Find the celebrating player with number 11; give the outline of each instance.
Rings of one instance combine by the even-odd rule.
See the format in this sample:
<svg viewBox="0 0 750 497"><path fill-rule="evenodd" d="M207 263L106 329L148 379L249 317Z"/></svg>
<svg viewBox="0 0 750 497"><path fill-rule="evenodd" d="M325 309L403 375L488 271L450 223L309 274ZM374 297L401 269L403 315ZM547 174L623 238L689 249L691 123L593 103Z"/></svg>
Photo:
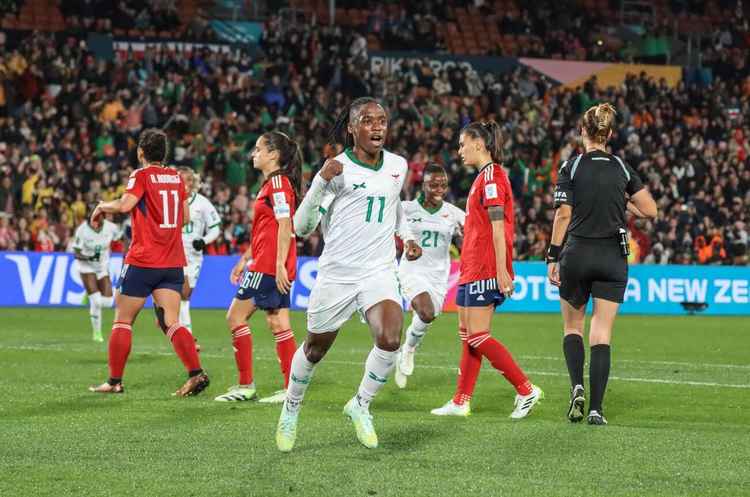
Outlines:
<svg viewBox="0 0 750 497"><path fill-rule="evenodd" d="M109 380L103 384L90 387L90 391L98 393L123 393L122 377L132 343L132 325L149 295L153 296L155 303L163 309L163 323L166 334L189 374L189 380L174 393L179 396L198 395L210 382L202 369L192 334L178 319L180 304L180 294L184 280L183 268L186 262L182 242L182 226L189 221L189 209L185 187L177 171L164 165L168 149L168 141L164 132L156 129L146 129L140 136L137 153L142 167L131 173L124 195L116 200L99 203L92 215L92 220L96 220L104 213L132 213L132 242L126 257L119 283L114 321L109 341Z"/></svg>

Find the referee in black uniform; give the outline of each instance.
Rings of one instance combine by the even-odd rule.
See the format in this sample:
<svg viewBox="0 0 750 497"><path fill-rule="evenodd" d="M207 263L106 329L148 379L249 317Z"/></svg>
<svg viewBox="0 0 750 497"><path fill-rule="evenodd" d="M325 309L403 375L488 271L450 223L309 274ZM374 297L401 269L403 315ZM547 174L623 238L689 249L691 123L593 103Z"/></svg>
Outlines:
<svg viewBox="0 0 750 497"><path fill-rule="evenodd" d="M656 204L636 172L618 157L606 152L606 144L612 133L616 112L612 105L605 103L590 108L582 117L581 132L585 153L575 156L560 165L554 198L556 210L551 241L547 256L548 276L552 284L559 286L564 329L563 349L571 381L571 398L568 417L571 422L580 422L584 416L583 368L585 358L583 331L586 305L590 296L595 300L590 324L589 341L591 351L589 375L590 385L588 424L603 425L607 423L603 415L602 404L610 369L610 347L611 331L619 306L623 301L628 278L626 210L639 217L656 217Z"/></svg>

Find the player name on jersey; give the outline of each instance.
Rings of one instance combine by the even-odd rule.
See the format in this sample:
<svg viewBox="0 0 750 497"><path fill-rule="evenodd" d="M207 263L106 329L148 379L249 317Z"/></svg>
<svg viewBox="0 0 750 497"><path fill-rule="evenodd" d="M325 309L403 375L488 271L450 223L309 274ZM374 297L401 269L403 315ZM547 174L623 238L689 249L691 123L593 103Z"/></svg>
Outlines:
<svg viewBox="0 0 750 497"><path fill-rule="evenodd" d="M181 181L180 177L172 174L151 174L149 175L151 183L174 184L179 184Z"/></svg>

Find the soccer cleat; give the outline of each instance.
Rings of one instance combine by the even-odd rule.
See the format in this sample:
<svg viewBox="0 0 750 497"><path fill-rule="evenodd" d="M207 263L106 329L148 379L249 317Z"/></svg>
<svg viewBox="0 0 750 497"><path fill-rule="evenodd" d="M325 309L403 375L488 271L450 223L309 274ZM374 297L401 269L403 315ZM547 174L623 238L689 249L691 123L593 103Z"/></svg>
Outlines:
<svg viewBox="0 0 750 497"><path fill-rule="evenodd" d="M398 363L400 367L402 373L407 376L412 376L414 369L414 357L416 350L407 345L401 348L398 358Z"/></svg>
<svg viewBox="0 0 750 497"><path fill-rule="evenodd" d="M537 385L532 385L532 392L527 395L516 395L515 400L515 407L509 418L514 419L521 419L527 416L536 403L544 398L544 393Z"/></svg>
<svg viewBox="0 0 750 497"><path fill-rule="evenodd" d="M210 383L208 376L204 373L200 373L200 374L190 377L183 386L178 389L173 395L183 397L199 395Z"/></svg>
<svg viewBox="0 0 750 497"><path fill-rule="evenodd" d="M274 404L283 403L286 397L286 390L278 390L271 395L260 399L259 402L260 403Z"/></svg>
<svg viewBox="0 0 750 497"><path fill-rule="evenodd" d="M276 442L278 450L282 452L288 452L293 449L296 439L299 410L292 412L287 409L287 404L285 401L282 406L280 417L277 425L276 436Z"/></svg>
<svg viewBox="0 0 750 497"><path fill-rule="evenodd" d="M366 408L361 407L355 397L351 399L345 406L343 410L344 415L348 416L354 424L358 440L367 448L377 448L378 444L378 439L372 423L372 416Z"/></svg>
<svg viewBox="0 0 750 497"><path fill-rule="evenodd" d="M471 414L470 403L466 402L462 404L457 404L450 400L446 404L439 408L433 409L431 410L431 414L439 416L448 416L467 417Z"/></svg>
<svg viewBox="0 0 750 497"><path fill-rule="evenodd" d="M227 393L215 397L215 401L225 402L248 401L257 400L256 387L253 385L247 387L238 385L230 387Z"/></svg>
<svg viewBox="0 0 750 497"><path fill-rule="evenodd" d="M577 385L572 389L568 414L568 419L572 422L576 423L582 421L584 417L584 403L585 405L584 389L582 385Z"/></svg>
<svg viewBox="0 0 750 497"><path fill-rule="evenodd" d="M397 357L396 362L394 374L394 379L397 386L402 389L406 388L408 377L401 371L400 362L400 352Z"/></svg>
<svg viewBox="0 0 750 497"><path fill-rule="evenodd" d="M605 417L596 410L591 410L588 415L587 421L589 425L607 425L608 423Z"/></svg>
<svg viewBox="0 0 750 497"><path fill-rule="evenodd" d="M115 394L120 394L124 393L124 388L122 383L117 383L112 385L107 382L100 385L93 385L89 387L89 391L94 393Z"/></svg>
<svg viewBox="0 0 750 497"><path fill-rule="evenodd" d="M95 342L104 342L104 339L101 331L94 331L92 337Z"/></svg>

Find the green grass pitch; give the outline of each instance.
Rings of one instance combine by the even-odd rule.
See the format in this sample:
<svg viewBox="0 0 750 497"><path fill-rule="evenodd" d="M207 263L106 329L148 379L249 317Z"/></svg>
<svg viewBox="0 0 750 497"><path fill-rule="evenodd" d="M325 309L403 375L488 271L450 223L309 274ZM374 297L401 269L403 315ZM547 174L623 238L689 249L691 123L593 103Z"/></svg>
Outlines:
<svg viewBox="0 0 750 497"><path fill-rule="evenodd" d="M750 320L741 318L622 316L615 325L612 376L604 405L610 426L571 425L565 418L569 382L561 351L561 321L558 315L497 315L492 333L503 340L532 379L546 391L546 398L527 419L515 423L508 419L515 392L485 361L468 419L439 419L428 412L452 397L459 351L455 315L440 316L417 355L417 367L407 390L399 390L391 380L371 406L381 447L370 451L357 444L353 428L340 411L358 385L371 340L365 327L354 319L346 325L328 356L317 369L301 414L297 446L291 454L278 453L273 439L280 406L217 403L211 399L236 381L231 344L221 311L193 310L195 332L203 346L202 359L213 383L199 398L177 399L170 395L185 380L182 367L163 335L153 326L152 313L145 310L134 328L134 346L125 376L126 393L120 397L89 394L85 388L106 378L106 344L92 343L86 309L0 309L0 496L136 496L502 496L750 496ZM281 387L273 341L260 313L251 320L255 349L255 377L261 396ZM293 323L298 341L304 336L304 314L294 313ZM111 311L106 311L104 323L111 323Z"/></svg>

